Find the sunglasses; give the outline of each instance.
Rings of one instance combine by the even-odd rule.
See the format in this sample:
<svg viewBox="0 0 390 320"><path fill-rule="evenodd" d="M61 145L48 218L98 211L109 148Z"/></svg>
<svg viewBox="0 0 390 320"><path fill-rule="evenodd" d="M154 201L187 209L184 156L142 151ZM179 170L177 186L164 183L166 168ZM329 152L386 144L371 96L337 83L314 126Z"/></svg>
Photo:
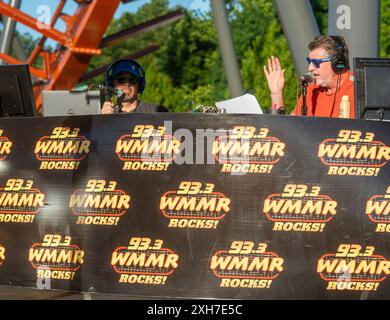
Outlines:
<svg viewBox="0 0 390 320"><path fill-rule="evenodd" d="M138 83L138 79L133 77L117 77L113 80L115 81L119 84L123 84L127 83L132 84L136 84Z"/></svg>
<svg viewBox="0 0 390 320"><path fill-rule="evenodd" d="M321 59L310 59L308 56L306 59L309 65L312 63L313 64L315 68L320 68L321 63L331 61L334 59L330 57Z"/></svg>

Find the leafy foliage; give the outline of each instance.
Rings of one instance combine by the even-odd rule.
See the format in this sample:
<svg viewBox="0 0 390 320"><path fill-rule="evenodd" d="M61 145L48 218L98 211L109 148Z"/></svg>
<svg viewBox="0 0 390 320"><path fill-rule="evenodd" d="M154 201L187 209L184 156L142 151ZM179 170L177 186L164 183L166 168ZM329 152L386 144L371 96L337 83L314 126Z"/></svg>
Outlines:
<svg viewBox="0 0 390 320"><path fill-rule="evenodd" d="M380 13L381 11L380 38L380 53L381 57L390 57L390 0L382 0L381 2L381 6Z"/></svg>

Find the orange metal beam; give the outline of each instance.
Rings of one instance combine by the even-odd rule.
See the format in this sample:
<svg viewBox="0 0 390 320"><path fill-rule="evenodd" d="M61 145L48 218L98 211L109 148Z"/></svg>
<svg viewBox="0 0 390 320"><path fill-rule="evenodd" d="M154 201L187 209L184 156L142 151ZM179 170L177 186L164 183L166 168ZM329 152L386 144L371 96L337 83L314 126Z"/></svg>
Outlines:
<svg viewBox="0 0 390 320"><path fill-rule="evenodd" d="M62 33L57 30L52 28L49 26L39 22L34 18L15 8L1 1L0 4L0 13L5 15L20 23L21 23L34 30L64 45L66 44L68 39L66 34Z"/></svg>
<svg viewBox="0 0 390 320"><path fill-rule="evenodd" d="M67 32L71 37L68 41L68 48L65 48L61 51L56 53L56 57L51 64L52 75L46 84L37 84L34 89L36 100L36 104L38 108L41 106L41 99L40 95L43 90L67 90L71 89L78 83L79 79L85 72L93 54L98 54L99 45L120 3L120 0L94 0L89 3L85 3L81 4L72 19L74 20Z"/></svg>
<svg viewBox="0 0 390 320"><path fill-rule="evenodd" d="M100 47L104 35L119 5L122 0L74 0L80 5L74 15L62 15L62 10L67 0L61 0L51 21L50 26L42 24L32 17L14 8L0 0L0 13L13 19L42 34L41 40L27 61L30 66L31 73L39 79L34 85L34 93L38 110L42 107L42 90L68 90L74 88L86 70L92 56L100 54ZM129 36L133 36L142 30L166 24L180 18L181 13L175 12L159 18L153 21L132 29L126 30L122 33L106 38L103 44L108 45ZM43 51L43 45L48 37L63 45L59 49L51 53ZM60 16L65 21L66 31L62 33L52 27ZM43 71L37 69L32 66L38 54L42 54L44 65ZM0 53L0 58L12 64L21 64L22 62L7 55ZM150 51L157 50L157 47L151 47Z"/></svg>
<svg viewBox="0 0 390 320"><path fill-rule="evenodd" d="M0 53L0 59L5 61L10 64L25 64L25 62L21 61L3 53ZM45 80L46 78L47 80L47 75L42 71L31 66L30 67L29 66L31 74L37 77Z"/></svg>
<svg viewBox="0 0 390 320"><path fill-rule="evenodd" d="M39 54L42 50L45 43L47 39L45 36L41 38L38 44L34 49L27 61L28 64L32 65ZM55 24L63 9L65 5L67 0L61 0L61 1L56 10L50 23L50 27L53 27Z"/></svg>

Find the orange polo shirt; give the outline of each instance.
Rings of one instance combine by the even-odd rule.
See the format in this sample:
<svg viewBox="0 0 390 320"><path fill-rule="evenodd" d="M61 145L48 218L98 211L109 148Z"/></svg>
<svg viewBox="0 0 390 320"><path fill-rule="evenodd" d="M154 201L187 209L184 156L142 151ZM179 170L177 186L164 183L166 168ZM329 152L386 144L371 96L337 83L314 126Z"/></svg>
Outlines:
<svg viewBox="0 0 390 320"><path fill-rule="evenodd" d="M340 88L338 92L334 94L327 94L326 89L320 87L314 84L309 85L307 89L307 116L323 117L327 117L338 118L340 113L340 105L343 96L347 95L349 97L350 109L350 118L355 119L354 96L354 84L352 72L348 74L350 75L345 79ZM301 109L303 101L302 95L299 100L297 105L291 115L301 115ZM332 109L335 97L336 94L335 104L333 111Z"/></svg>

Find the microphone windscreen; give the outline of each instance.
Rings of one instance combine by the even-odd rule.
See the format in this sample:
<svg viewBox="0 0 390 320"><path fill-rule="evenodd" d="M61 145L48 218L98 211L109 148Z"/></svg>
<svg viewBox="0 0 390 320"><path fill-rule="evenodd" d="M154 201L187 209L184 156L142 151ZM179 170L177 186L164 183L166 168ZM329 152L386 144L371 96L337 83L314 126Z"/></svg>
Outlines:
<svg viewBox="0 0 390 320"><path fill-rule="evenodd" d="M309 73L306 73L300 76L299 79L302 82L310 83L314 82L314 76L311 72L307 72Z"/></svg>

